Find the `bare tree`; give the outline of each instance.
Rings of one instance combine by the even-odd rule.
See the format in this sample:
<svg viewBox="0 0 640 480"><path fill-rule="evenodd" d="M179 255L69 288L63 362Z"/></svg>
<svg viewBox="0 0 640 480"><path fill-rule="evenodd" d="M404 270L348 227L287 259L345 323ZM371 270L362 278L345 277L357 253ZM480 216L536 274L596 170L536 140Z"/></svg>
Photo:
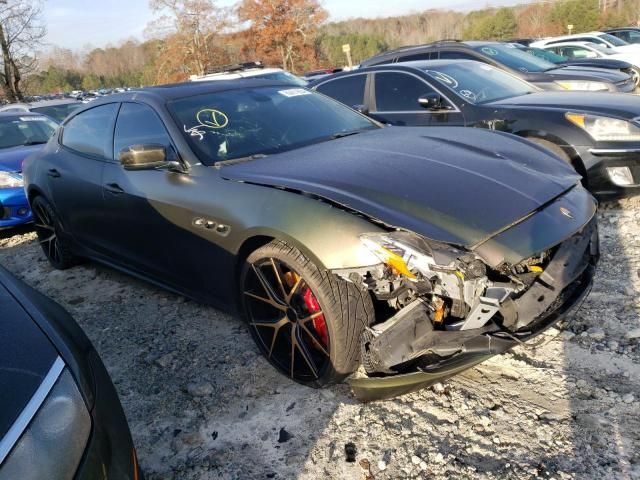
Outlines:
<svg viewBox="0 0 640 480"><path fill-rule="evenodd" d="M158 67L158 82L175 80L190 74L203 74L211 62L219 53L218 37L229 23L227 10L217 7L213 0L150 0L149 4L153 12L163 15L155 21L149 25L146 32L149 37L162 39L160 54L163 58Z"/></svg>
<svg viewBox="0 0 640 480"><path fill-rule="evenodd" d="M20 85L23 76L35 70L37 64L36 49L41 45L46 32L45 28L41 21L42 0L6 0L0 3L0 48L2 55L0 62L0 81L4 94L9 101L23 100L23 96Z"/></svg>

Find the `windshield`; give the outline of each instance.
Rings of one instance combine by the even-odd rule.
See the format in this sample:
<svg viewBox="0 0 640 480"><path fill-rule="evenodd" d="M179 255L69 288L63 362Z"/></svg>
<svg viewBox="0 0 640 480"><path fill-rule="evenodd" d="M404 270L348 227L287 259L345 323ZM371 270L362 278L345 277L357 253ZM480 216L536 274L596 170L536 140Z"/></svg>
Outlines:
<svg viewBox="0 0 640 480"><path fill-rule="evenodd" d="M601 53L605 55L611 55L615 53L616 52L612 49L599 44L588 42L584 45L591 49L596 50Z"/></svg>
<svg viewBox="0 0 640 480"><path fill-rule="evenodd" d="M15 116L0 118L0 148L7 148L25 145L32 145L46 143L57 127L57 124L50 119L44 116L25 116L20 117Z"/></svg>
<svg viewBox="0 0 640 480"><path fill-rule="evenodd" d="M258 78L269 79L269 80L280 81L284 83L288 83L293 85L305 87L308 82L288 72L284 71L277 72L269 73L259 76Z"/></svg>
<svg viewBox="0 0 640 480"><path fill-rule="evenodd" d="M528 47L518 47L519 49L528 53L536 57L546 60L555 64L561 64L566 62L567 58L550 51L538 48Z"/></svg>
<svg viewBox="0 0 640 480"><path fill-rule="evenodd" d="M365 130L380 128L377 124L338 102L322 95L302 88L278 86L226 91L183 98L169 103L168 107L184 136L202 163L207 164L228 160L278 153Z"/></svg>
<svg viewBox="0 0 640 480"><path fill-rule="evenodd" d="M522 72L543 72L557 68L555 64L537 57L531 55L521 50L515 44L490 44L492 45L478 46L474 47L475 50L491 58L495 61L512 69Z"/></svg>
<svg viewBox="0 0 640 480"><path fill-rule="evenodd" d="M601 33L603 34L598 35L598 37L610 43L615 46L619 46L617 47L628 45L628 43L621 39L612 35L605 33Z"/></svg>
<svg viewBox="0 0 640 480"><path fill-rule="evenodd" d="M53 105L31 108L32 112L41 114L46 115L50 117L58 122L62 122L68 115L70 113L74 111L81 106L82 106L82 102L72 102L64 104Z"/></svg>
<svg viewBox="0 0 640 480"><path fill-rule="evenodd" d="M445 86L452 90L466 101L475 104L482 104L494 101L528 94L537 91L535 87L499 69L487 65L474 62L458 62L435 67L431 66L425 70L427 74Z"/></svg>

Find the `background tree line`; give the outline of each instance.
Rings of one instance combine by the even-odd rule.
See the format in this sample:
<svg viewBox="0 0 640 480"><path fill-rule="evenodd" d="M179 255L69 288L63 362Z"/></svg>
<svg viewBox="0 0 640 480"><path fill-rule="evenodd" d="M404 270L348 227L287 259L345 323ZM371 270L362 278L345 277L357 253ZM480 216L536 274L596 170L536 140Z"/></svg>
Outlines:
<svg viewBox="0 0 640 480"><path fill-rule="evenodd" d="M0 78L6 98L16 99L25 91L33 94L108 87L149 85L186 80L191 75L204 73L212 66L256 59L299 73L318 67L341 66L346 62L341 46L349 42L355 63L381 51L401 46L425 43L441 39L491 39L504 40L517 37L538 37L565 33L567 24L573 24L575 33L609 27L638 24L640 0L562 0L538 2L510 7L481 9L467 13L443 10L429 10L415 14L377 19L357 19L327 23L327 14L319 0L241 0L232 8L221 8L212 0L150 0L150 7L157 17L147 28L144 41L127 40L118 45L77 51L53 47L40 57L36 67L36 53L41 47L44 30L39 18L40 0L6 0L4 7L0 1L0 45L3 49L0 68ZM28 20L29 36L7 35L6 31L21 32L20 17ZM12 43L4 55L3 36ZM13 91L11 84L24 85Z"/></svg>

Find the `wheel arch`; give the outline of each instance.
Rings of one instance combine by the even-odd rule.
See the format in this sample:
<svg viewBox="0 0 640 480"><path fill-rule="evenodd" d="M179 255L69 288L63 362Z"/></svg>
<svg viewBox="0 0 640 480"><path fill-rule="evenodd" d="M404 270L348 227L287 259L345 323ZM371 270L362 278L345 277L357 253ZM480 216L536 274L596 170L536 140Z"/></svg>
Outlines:
<svg viewBox="0 0 640 480"><path fill-rule="evenodd" d="M574 147L559 137L547 131L533 130L524 130L522 131L514 132L514 134L527 139L535 138L549 142L557 146L567 155L576 171L583 177L583 184L587 179L587 173L586 168L580 156Z"/></svg>

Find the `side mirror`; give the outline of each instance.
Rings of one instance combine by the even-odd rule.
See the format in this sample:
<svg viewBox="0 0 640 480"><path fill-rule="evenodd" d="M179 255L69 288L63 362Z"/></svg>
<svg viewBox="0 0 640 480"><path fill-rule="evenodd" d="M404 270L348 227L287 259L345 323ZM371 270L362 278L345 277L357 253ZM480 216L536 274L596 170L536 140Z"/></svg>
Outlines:
<svg viewBox="0 0 640 480"><path fill-rule="evenodd" d="M353 105L352 108L362 114L367 115L369 114L369 112L368 108L364 105L363 105L357 104L359 105Z"/></svg>
<svg viewBox="0 0 640 480"><path fill-rule="evenodd" d="M157 144L146 144L144 145L133 145L122 149L119 153L119 161L125 170L149 170L161 168L167 168L178 171L184 171L183 164L174 159L169 159L167 153L165 146Z"/></svg>
<svg viewBox="0 0 640 480"><path fill-rule="evenodd" d="M450 109L444 103L441 96L436 93L430 93L422 95L418 98L418 102L420 106L428 110L435 110Z"/></svg>

